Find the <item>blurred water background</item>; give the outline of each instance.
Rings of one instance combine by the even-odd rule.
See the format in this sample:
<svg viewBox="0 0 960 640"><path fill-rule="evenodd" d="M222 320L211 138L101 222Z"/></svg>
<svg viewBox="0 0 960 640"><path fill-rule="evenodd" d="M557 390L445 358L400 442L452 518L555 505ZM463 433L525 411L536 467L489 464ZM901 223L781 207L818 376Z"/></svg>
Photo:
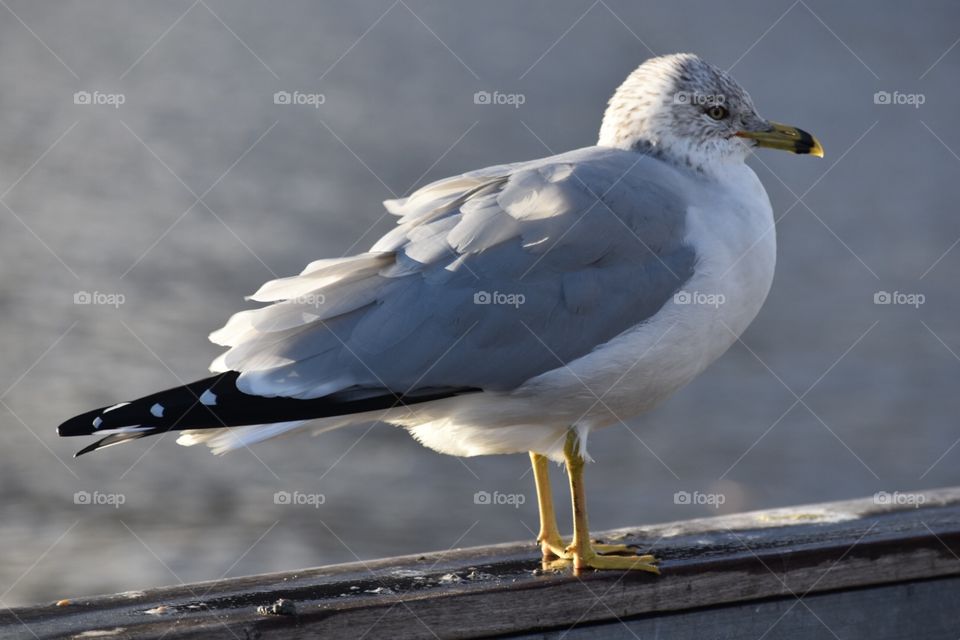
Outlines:
<svg viewBox="0 0 960 640"><path fill-rule="evenodd" d="M750 161L768 188L779 223L779 265L769 302L742 341L695 382L652 413L592 437L588 485L592 525L598 529L707 515L716 507L675 503L676 491L723 494L720 512L821 501L960 483L958 317L960 130L957 126L960 8L952 2L833 2L465 1L260 2L223 0L56 2L6 1L0 9L0 354L0 601L5 605L533 537L537 524L535 496L524 455L461 460L427 451L401 431L382 425L274 441L222 457L176 446L171 438L145 440L74 461L81 440L58 440L54 426L76 413L201 377L218 350L205 339L264 279L298 272L307 261L365 249L393 225L379 203L449 174L593 144L610 92L649 55L690 50L733 72L766 117L808 128L824 142L825 161L766 152ZM274 104L277 91L323 94L323 104ZM923 295L923 305L874 304L881 291ZM276 504L275 493L323 494L323 505ZM522 105L474 103L481 91L522 95ZM479 491L522 496L523 505L474 503ZM74 304L79 291L113 296L124 304ZM89 92L93 104L75 104L74 93ZM122 504L77 504L77 491L96 501Z"/></svg>

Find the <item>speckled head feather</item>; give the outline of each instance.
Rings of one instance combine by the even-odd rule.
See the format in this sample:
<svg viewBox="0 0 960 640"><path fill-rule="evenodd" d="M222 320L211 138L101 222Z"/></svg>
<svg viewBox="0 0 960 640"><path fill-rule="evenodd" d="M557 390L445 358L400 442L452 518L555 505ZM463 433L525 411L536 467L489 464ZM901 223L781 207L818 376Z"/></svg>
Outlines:
<svg viewBox="0 0 960 640"><path fill-rule="evenodd" d="M703 170L718 162L733 161L740 162L749 154L752 144L736 136L737 131L763 131L771 125L758 115L748 93L725 72L692 54L675 54L649 59L637 68L618 88L609 102L600 131L598 146L646 151L670 161Z"/></svg>

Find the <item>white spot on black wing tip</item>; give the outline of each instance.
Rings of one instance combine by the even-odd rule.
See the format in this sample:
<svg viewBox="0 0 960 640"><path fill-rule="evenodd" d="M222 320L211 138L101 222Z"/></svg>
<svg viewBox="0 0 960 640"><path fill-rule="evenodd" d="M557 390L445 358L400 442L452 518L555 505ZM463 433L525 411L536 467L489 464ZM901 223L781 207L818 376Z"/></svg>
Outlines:
<svg viewBox="0 0 960 640"><path fill-rule="evenodd" d="M98 416L93 420L92 425L94 429L99 429L103 422L102 418Z"/></svg>
<svg viewBox="0 0 960 640"><path fill-rule="evenodd" d="M114 410L119 408L130 404L130 402L122 402L117 404L116 404L103 410L103 413L107 413Z"/></svg>
<svg viewBox="0 0 960 640"><path fill-rule="evenodd" d="M213 390L207 389L202 394L199 399L202 404L208 406L214 406L217 402L217 398L216 394L211 391Z"/></svg>
<svg viewBox="0 0 960 640"><path fill-rule="evenodd" d="M159 418L163 418L164 408L160 403L156 403L150 408L150 412L154 417Z"/></svg>

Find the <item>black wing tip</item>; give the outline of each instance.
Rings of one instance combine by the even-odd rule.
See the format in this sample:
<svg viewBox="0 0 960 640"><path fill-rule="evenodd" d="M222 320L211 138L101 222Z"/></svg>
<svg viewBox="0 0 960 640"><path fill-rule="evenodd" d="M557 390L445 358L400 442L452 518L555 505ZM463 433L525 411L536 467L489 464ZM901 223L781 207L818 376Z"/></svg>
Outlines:
<svg viewBox="0 0 960 640"><path fill-rule="evenodd" d="M236 383L239 373L234 371L228 371L185 385L145 396L136 400L99 408L76 416L62 423L57 429L58 436L65 437L96 435L98 431L118 427L141 424L147 421L158 427L165 425L173 427L182 420L186 412L196 410L204 417L210 419L210 427L224 426L217 419L213 412L199 401L200 394L207 390L219 390ZM180 402L182 406L180 412L171 406L170 414L175 417L161 420L155 415L149 416L150 406L156 403L166 404L171 394L175 396L184 395ZM185 426L181 428L194 428Z"/></svg>
<svg viewBox="0 0 960 640"><path fill-rule="evenodd" d="M94 420L103 412L103 409L97 409L71 418L57 427L57 435L61 437L66 437L90 435L94 433L95 429L93 425Z"/></svg>
<svg viewBox="0 0 960 640"><path fill-rule="evenodd" d="M99 446L99 441L98 441L74 453L72 457L75 459L83 455L91 452L96 450Z"/></svg>
<svg viewBox="0 0 960 640"><path fill-rule="evenodd" d="M269 398L245 394L235 387L238 372L231 371L185 385L146 396L136 400L94 410L73 417L59 425L56 433L61 437L88 436L106 436L77 452L76 457L116 444L167 431L217 428L313 419L361 413L438 400L462 394L480 392L478 388L454 388L427 390L409 397L392 393L357 399L345 399L332 396L304 400L283 397ZM202 394L215 389L219 398L209 406L201 400Z"/></svg>
<svg viewBox="0 0 960 640"><path fill-rule="evenodd" d="M72 455L74 459L75 459L109 445L100 445L109 438L103 438L81 449Z"/></svg>
<svg viewBox="0 0 960 640"><path fill-rule="evenodd" d="M152 435L158 431L154 430L145 430L145 431L111 434L87 446L75 453L73 457L77 458L88 453L111 446Z"/></svg>

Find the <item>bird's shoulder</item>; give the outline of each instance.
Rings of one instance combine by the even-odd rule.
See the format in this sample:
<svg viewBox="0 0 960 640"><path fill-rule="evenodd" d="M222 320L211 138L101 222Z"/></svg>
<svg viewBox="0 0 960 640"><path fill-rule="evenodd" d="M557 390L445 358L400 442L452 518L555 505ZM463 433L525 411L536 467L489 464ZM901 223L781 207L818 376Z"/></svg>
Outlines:
<svg viewBox="0 0 960 640"><path fill-rule="evenodd" d="M559 246L602 247L638 243L653 254L675 249L682 243L690 178L681 170L650 155L618 149L593 146L525 162L493 166L430 183L405 198L385 201L386 210L399 217L398 226L373 245L372 252L395 252L422 264L458 256L476 256L505 243L512 243L531 256L548 252Z"/></svg>

